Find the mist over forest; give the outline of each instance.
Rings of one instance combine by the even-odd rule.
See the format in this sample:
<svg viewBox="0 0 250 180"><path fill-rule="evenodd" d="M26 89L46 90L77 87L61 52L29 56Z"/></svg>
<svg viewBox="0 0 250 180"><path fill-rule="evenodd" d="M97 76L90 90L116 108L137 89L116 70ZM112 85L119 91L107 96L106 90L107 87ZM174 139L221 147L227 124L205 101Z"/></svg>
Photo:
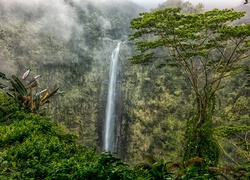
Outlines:
<svg viewBox="0 0 250 180"><path fill-rule="evenodd" d="M0 69L1 75L0 94L4 92L5 86L2 80L13 75L21 79L25 71L31 69L28 81L40 74L34 95L44 89L52 90L59 87L58 93L42 106L40 115L49 119L58 126L63 126L65 132L77 135L76 145L92 148L99 154L104 151L105 120L110 74L111 56L120 41L119 58L116 75L116 86L114 106L114 124L112 152L123 161L134 167L141 162L149 166L151 156L154 162L162 160L166 162L182 162L187 150L185 144L187 139L188 127L196 117L195 112L196 95L184 70L174 63L169 63L171 53L167 54L167 50L155 44L164 42L157 40L164 32L152 36L149 32L161 27L163 21L156 23L155 27L151 28L151 20L157 16L157 12L167 8L180 7L180 14L186 15L204 13L204 4L193 5L189 2L178 0L168 0L149 12L145 13L145 9L130 0L34 0L28 1L18 0L0 0ZM221 166L239 166L250 161L250 119L249 115L250 102L249 75L247 69L250 64L249 58L244 58L241 65L247 68L240 72L236 67L233 73L220 80L220 85L213 97L212 126L214 137L219 148L219 160L217 164ZM247 12L245 16L236 20L229 20L225 24L231 27L249 24L250 4L243 5L236 7L236 12L243 11ZM7 96L1 95L0 100L1 111L0 116L0 132L4 132L10 123L8 108L4 108ZM221 59L216 50L211 50L212 63ZM2 162L1 158L2 154L6 154L8 145L0 147L0 166ZM154 56L137 56L135 54L147 52L155 52ZM6 169L15 169L13 164L0 169L4 177ZM223 57L228 57L227 51L218 45L218 51L223 52ZM193 37L189 34L181 39L189 38L186 42L193 41L198 32ZM140 40L152 40L153 44L140 43L136 44ZM238 52L243 52L238 56L250 53L242 47ZM0 140L0 144L4 142L7 135ZM8 79L6 85L14 85ZM141 27L133 25L136 21ZM222 45L228 46L229 40ZM20 80L27 86L26 80ZM75 148L69 152L78 152ZM201 56L201 52L193 58ZM217 64L223 68L224 64ZM207 78L214 77L208 74ZM36 177L30 174L29 178ZM172 15L176 12L168 12ZM199 69L194 72L198 74ZM209 17L214 17L212 13ZM191 53L186 56L191 57ZM206 73L202 73L201 78ZM41 122L38 117L37 122ZM31 89L27 88L28 93Z"/></svg>

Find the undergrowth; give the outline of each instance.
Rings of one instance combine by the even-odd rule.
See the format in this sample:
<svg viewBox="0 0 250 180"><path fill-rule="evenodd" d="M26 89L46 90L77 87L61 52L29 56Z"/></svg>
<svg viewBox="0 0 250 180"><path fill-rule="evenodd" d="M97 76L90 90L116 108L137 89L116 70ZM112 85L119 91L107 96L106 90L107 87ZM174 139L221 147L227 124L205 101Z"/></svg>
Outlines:
<svg viewBox="0 0 250 180"><path fill-rule="evenodd" d="M96 180L117 180L121 179L128 180L132 180L136 179L140 180L145 179L151 180L178 179L182 180L195 179L250 179L250 166L249 164L239 168L207 168L207 173L201 174L199 168L194 166L197 161L202 161L202 158L194 158L188 161L180 163L173 163L161 161L155 161L144 163L139 163L133 168L109 152L97 153L95 149L81 146L77 142L77 136L72 134L67 133L63 127L57 125L51 120L39 115L22 111L18 107L6 94L0 92L0 136L0 180L15 179L38 179L69 180L85 179Z"/></svg>

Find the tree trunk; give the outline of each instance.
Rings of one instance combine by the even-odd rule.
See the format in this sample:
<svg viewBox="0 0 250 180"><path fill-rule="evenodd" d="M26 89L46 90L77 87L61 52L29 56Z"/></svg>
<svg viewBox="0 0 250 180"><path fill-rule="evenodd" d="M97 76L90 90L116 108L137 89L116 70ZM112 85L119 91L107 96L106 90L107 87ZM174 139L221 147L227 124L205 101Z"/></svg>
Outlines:
<svg viewBox="0 0 250 180"><path fill-rule="evenodd" d="M197 97L196 104L197 109L194 109L187 120L186 139L186 144L184 156L184 161L189 162L191 158L195 160L199 156L197 162L192 162L193 165L200 167L203 172L207 166L215 166L218 164L219 156L219 148L216 140L213 135L213 127L212 118L214 107L214 95L205 95L203 96ZM199 161L201 157L202 161Z"/></svg>

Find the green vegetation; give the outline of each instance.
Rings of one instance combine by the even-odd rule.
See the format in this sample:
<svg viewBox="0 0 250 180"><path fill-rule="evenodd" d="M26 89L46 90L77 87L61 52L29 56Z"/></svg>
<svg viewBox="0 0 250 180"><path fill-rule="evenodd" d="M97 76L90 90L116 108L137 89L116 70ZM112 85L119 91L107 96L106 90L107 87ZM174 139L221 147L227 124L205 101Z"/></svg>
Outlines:
<svg viewBox="0 0 250 180"><path fill-rule="evenodd" d="M0 179L53 179L78 180L76 179L104 180L108 179L113 180L122 179L126 180L133 179L174 179L178 180L191 179L210 179L214 177L237 177L246 178L250 176L249 167L247 166L236 169L230 174L225 175L220 172L232 171L233 169L211 168L207 174L198 175L199 169L194 166L195 163L200 161L200 159L192 159L184 163L167 163L162 160L158 162L147 156L148 163L139 163L133 168L128 165L109 153L104 152L98 155L94 149L81 146L77 143L78 137L75 135L67 133L66 129L53 123L50 119L31 113L25 112L19 109L17 104L4 93L0 93L0 109L1 107L0 130L1 135L0 144Z"/></svg>
<svg viewBox="0 0 250 180"><path fill-rule="evenodd" d="M214 166L218 165L220 148L213 133L214 129L214 122L213 117L216 106L216 98L218 91L222 88L221 83L223 79L243 71L245 68L244 64L249 56L249 50L250 24L244 25L234 26L228 23L244 16L245 13L232 10L214 10L203 13L193 14L181 14L181 8L168 8L148 13L141 13L140 17L136 18L131 21L131 28L136 30L130 37L135 43L140 54L134 55L131 59L134 64L155 64L160 67L167 65L178 67L183 76L187 78L191 87L194 101L194 105L187 119L187 123L185 139L186 142L184 156L184 160L199 157L203 159L202 163L196 165L200 167Z"/></svg>
<svg viewBox="0 0 250 180"><path fill-rule="evenodd" d="M11 144L7 146L0 144L1 160L0 167L1 179L14 179L18 176L27 176L21 179L40 179L34 177L35 172L41 172L48 179L57 173L61 180L64 175L69 179L75 174L92 173L106 180L109 173L113 178L117 175L129 179L192 179L199 178L207 179L218 174L214 179L246 179L249 173L250 149L249 139L250 135L250 98L249 58L239 62L249 67L235 69L237 73L246 69L245 73L234 74L222 79L220 83L220 89L212 96L208 98L209 110L207 114L211 120L205 125L211 130L212 134L205 133L219 149L219 161L216 156L210 158L215 162L210 164L211 168L205 167L206 175L202 174L200 168L194 167L202 163L201 159L196 157L189 159L187 154L195 152L193 156L198 152L185 148L188 132L196 131L197 115L197 100L186 74L172 61L165 62L171 59L165 47L156 48L155 55L146 66L134 66L128 59L134 54L135 49L131 42L127 41L128 35L134 31L129 28L131 18L138 17L138 13L144 10L129 0L119 1L105 1L101 2L89 1L84 2L67 0L63 1L54 0L48 1L38 0L31 3L23 1L0 1L1 16L0 21L0 72L6 73L1 75L0 88L11 95L0 94L0 119L1 133L0 138ZM117 110L117 145L118 153L113 156L107 153L102 153L103 119L105 112L110 56L117 44L117 40L122 40L120 55L120 66L118 75ZM188 43L183 45L189 51L190 43L200 42L205 36L205 32L193 34L189 31L202 29L200 22L197 26L185 24L181 26L184 22L183 13L191 18L184 21L198 22L203 18L204 7L201 3L196 6L181 0L168 0L151 12L158 14L157 10L172 7L181 8L180 13L176 13L180 19L176 26L180 25L178 30L181 40L186 39ZM32 94L29 99L35 98L36 91L41 93L43 89L57 90L54 84L66 93L48 98L50 102L31 110L18 99L20 93ZM218 50L212 50L210 62L207 67L218 74L222 72L224 65L216 52L220 50L225 50L225 56L230 56L229 50L234 47L230 43L237 40L228 36L219 40L224 46L220 48L216 41L211 41ZM41 74L38 87L24 89L14 83L29 87L27 80L19 79L27 68L31 68L33 75ZM250 15L246 16L238 20L224 23L231 31L235 24L239 29L233 35L240 35L241 27L248 27ZM161 36L147 35L143 32L145 40L156 40ZM199 57L204 55L210 49L200 46ZM216 20L217 13L222 14L216 10L210 12L211 20ZM16 149L28 157L23 159L15 159L18 153ZM204 74L197 70L195 75L201 74L199 83L203 82ZM249 6L239 6L236 10L247 11ZM230 18L231 10L226 15L221 18ZM76 134L78 137L66 134L67 131ZM188 125L195 125L187 129L187 120L190 120ZM194 143L199 143L199 138L191 137L195 139ZM103 162L113 162L112 167ZM224 26L218 17L218 25ZM163 23L158 22L157 27L162 27ZM4 159L8 159L8 166L6 166ZM129 166L116 157L122 158ZM189 34L181 38L181 34ZM95 150L84 147L94 147ZM184 161L185 149L187 153ZM198 18L196 12L201 14ZM212 166L218 162L217 167ZM204 62L202 57L199 62ZM17 134L11 129L16 129ZM29 167L26 162L31 162ZM247 25L241 26L242 22ZM61 150L55 149L59 146ZM186 53L184 49L182 55ZM198 63L198 67L203 67Z"/></svg>
<svg viewBox="0 0 250 180"><path fill-rule="evenodd" d="M130 30L129 25L131 18L136 17L138 13L142 8L131 2L125 1L116 1L112 3L101 2L97 3L90 1L82 3L72 4L72 1L55 1L56 5L52 5L54 2L47 2L40 0L31 4L19 2L6 2L0 1L1 16L0 21L0 57L1 61L0 72L4 72L8 78L12 79L11 76L21 77L27 68L31 68L33 75L42 75L39 85L39 89L51 87L50 90L56 89L55 84L65 93L59 97L50 99L50 103L43 106L42 110L47 116L52 117L58 124L65 125L70 131L79 134L81 143L101 149L103 115L105 111L106 92L109 66L111 52L117 43L117 39L127 39Z"/></svg>
<svg viewBox="0 0 250 180"><path fill-rule="evenodd" d="M133 177L133 172L126 167L128 166L107 152L97 156L95 150L90 148L85 148L77 144L77 136L66 133L64 129L52 122L48 119L34 114L21 111L14 104L4 93L0 93L1 104L0 105L1 109L0 130L1 137L0 142L0 179L25 179L29 178L38 179L129 179ZM11 122L6 125L5 122Z"/></svg>

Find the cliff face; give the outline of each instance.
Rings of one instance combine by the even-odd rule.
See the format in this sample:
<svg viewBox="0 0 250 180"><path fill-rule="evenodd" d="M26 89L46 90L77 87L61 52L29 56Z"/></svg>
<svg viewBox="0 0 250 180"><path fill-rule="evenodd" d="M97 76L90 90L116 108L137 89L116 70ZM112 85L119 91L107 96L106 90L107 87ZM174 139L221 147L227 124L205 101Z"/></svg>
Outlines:
<svg viewBox="0 0 250 180"><path fill-rule="evenodd" d="M5 73L9 78L12 74L20 77L26 69L31 68L33 75L41 74L39 88L44 88L57 84L61 91L65 91L64 95L56 98L52 100L46 111L48 115L55 119L56 123L63 124L72 131L76 132L80 136L80 140L83 145L101 147L102 132L105 113L107 91L110 59L112 51L117 46L117 40L126 41L130 32L129 26L131 18L135 17L143 9L130 1L90 1L68 0L63 1L51 0L32 1L28 3L15 0L12 1L0 1L0 20L1 24L0 29L0 58L1 62L0 71ZM126 60L130 54L121 49L121 59ZM119 99L119 104L122 104L122 99L120 94ZM121 115L123 110L119 107L119 114ZM124 44L122 48L126 49Z"/></svg>

